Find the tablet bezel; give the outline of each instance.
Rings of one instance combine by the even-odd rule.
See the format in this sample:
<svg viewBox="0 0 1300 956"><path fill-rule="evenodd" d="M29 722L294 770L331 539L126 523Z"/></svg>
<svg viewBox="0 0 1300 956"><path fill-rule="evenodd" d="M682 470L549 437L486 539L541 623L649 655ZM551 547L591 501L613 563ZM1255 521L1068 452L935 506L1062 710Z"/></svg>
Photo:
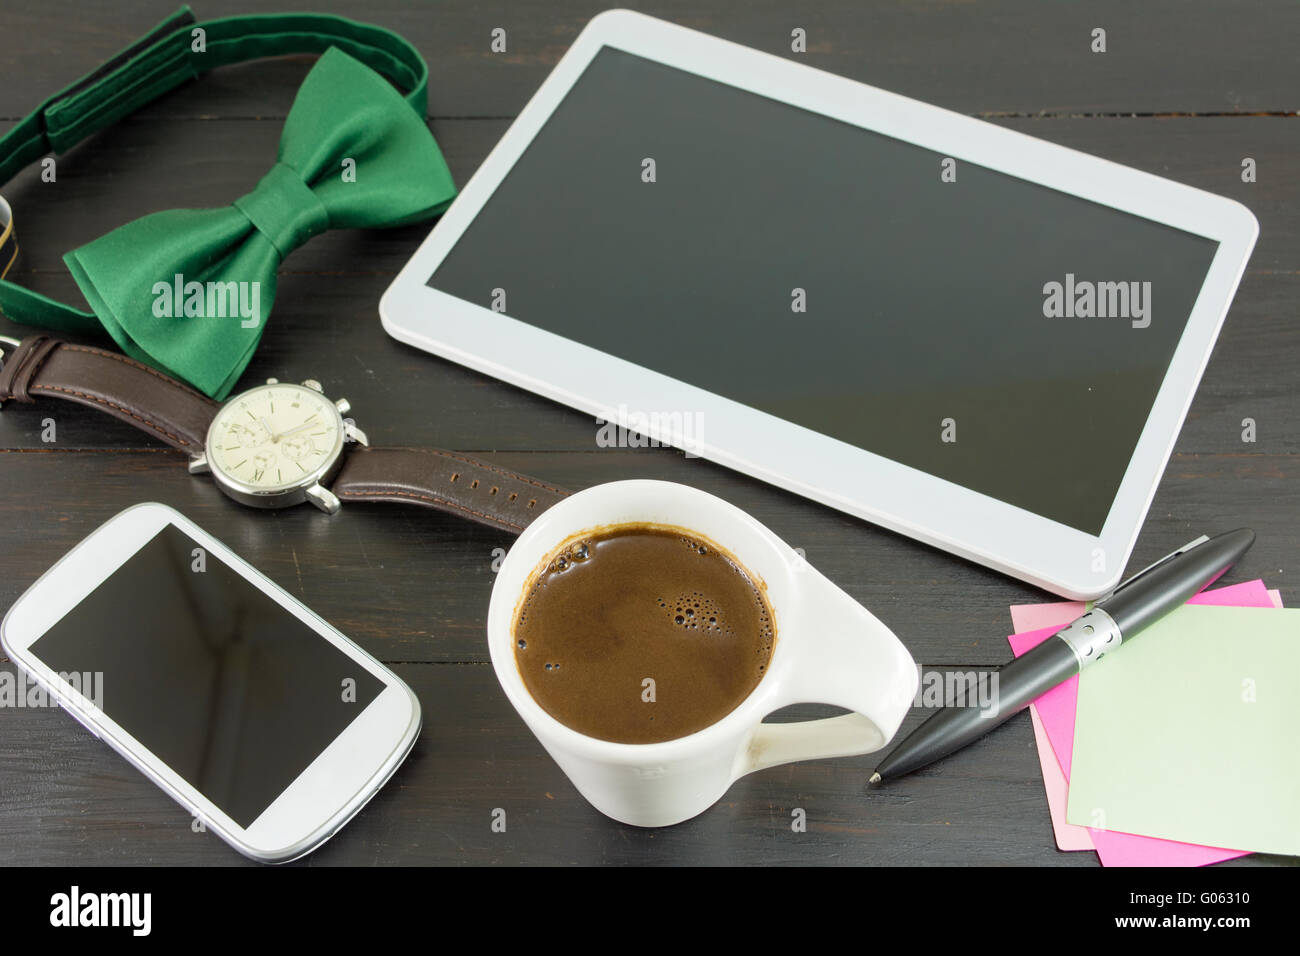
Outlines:
<svg viewBox="0 0 1300 956"><path fill-rule="evenodd" d="M384 327L394 338L665 442L689 448L703 457L1065 596L1085 600L1107 593L1119 581L1258 234L1257 220L1241 203L640 14L618 10L600 14L589 23L388 289L379 304ZM1220 243L1099 536L1087 533L578 343L425 285L600 49L614 48L1101 204L1215 240ZM677 433L669 413L692 411L704 425L700 434ZM660 421L626 421L625 409L666 413Z"/></svg>

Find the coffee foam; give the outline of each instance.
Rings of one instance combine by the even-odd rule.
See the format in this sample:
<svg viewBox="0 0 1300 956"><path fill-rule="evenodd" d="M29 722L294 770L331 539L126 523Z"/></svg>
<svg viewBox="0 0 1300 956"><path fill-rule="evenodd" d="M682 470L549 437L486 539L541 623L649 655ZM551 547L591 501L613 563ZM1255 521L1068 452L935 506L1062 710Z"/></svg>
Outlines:
<svg viewBox="0 0 1300 956"><path fill-rule="evenodd" d="M528 628L539 602L545 601L549 614L554 602L545 600L550 587L566 581L596 555L609 536L641 530L664 536L715 567L719 559L749 585L753 605L737 605L735 593L725 596L737 620L729 620L722 601L707 594L707 588L667 592L655 597L653 590L644 596L650 598L646 613L659 612L690 644L698 641L701 654L727 654L722 648L739 640L752 647L757 659L751 682L763 679L775 644L775 625L764 596L765 584L731 556L729 552L709 540L681 529L643 523L628 523L587 530L565 541L536 566L518 603L512 633L515 637L514 661L534 698L569 669L566 660L578 671L562 685L568 687L574 678L580 682L591 672L592 656L573 657L571 648L562 641L544 640L539 649L531 648L525 636L534 636ZM571 625L580 632L597 619L581 613ZM640 698L628 696L628 710L641 711ZM740 678L740 660L735 660L734 676ZM601 733L589 726L580 729L600 737ZM716 650L705 650L712 640L720 641ZM646 721L656 720L652 711L644 711ZM526 675L531 674L542 683L533 685ZM547 698L538 700L549 711ZM692 560L683 553L686 567ZM737 631L743 621L743 634Z"/></svg>

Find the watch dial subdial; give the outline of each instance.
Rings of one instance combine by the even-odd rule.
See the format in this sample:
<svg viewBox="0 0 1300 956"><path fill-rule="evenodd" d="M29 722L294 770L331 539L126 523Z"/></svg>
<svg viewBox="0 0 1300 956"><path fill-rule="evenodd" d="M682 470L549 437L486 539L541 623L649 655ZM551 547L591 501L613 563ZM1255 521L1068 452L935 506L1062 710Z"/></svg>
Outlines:
<svg viewBox="0 0 1300 956"><path fill-rule="evenodd" d="M228 429L229 436L243 448L252 449L268 444L272 441L272 435L261 422L250 422L246 424L238 422L233 422Z"/></svg>
<svg viewBox="0 0 1300 956"><path fill-rule="evenodd" d="M280 444L281 450L287 459L294 462L299 462L316 454L316 449L312 436L300 435L284 439Z"/></svg>

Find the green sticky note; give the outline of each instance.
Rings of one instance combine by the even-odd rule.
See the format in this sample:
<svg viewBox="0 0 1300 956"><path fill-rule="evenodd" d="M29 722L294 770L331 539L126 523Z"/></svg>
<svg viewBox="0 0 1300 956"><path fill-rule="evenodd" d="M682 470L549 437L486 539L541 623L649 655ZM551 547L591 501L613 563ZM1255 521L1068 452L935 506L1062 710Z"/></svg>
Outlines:
<svg viewBox="0 0 1300 956"><path fill-rule="evenodd" d="M1080 674L1067 818L1070 823L1191 843L1249 851L1300 855L1300 760L1296 759L1300 725L1300 609L1263 609L1184 605Z"/></svg>

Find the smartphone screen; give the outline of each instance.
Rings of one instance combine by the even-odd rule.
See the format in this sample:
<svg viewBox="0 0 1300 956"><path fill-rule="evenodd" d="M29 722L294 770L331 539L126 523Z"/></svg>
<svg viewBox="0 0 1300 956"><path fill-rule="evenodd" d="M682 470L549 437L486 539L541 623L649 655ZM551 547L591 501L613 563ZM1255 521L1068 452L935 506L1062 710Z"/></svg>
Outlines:
<svg viewBox="0 0 1300 956"><path fill-rule="evenodd" d="M173 524L168 524L30 646L30 652L56 673L98 674L98 704L102 711L240 826L247 829L275 800L381 693L385 683Z"/></svg>

